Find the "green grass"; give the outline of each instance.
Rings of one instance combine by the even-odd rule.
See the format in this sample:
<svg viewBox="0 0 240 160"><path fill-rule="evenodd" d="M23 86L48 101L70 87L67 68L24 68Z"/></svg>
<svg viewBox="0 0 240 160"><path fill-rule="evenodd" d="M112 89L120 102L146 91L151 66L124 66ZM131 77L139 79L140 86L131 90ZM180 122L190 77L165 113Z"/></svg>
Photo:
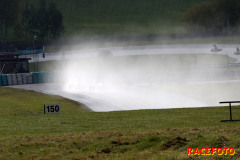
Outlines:
<svg viewBox="0 0 240 160"><path fill-rule="evenodd" d="M188 147L232 147L236 149L236 156L211 156L207 157L195 156L191 158L198 159L238 159L240 150L239 122L228 122L224 123L219 120L229 119L229 111L227 107L196 108L182 109L141 110L137 111L125 111L100 113L96 112L88 112L83 105L57 96L51 96L31 91L1 87L0 90L0 129L0 158L3 159L98 159L189 159L187 152ZM43 103L61 103L62 107L62 114L43 115ZM233 119L240 119L240 111L239 107L233 107Z"/></svg>

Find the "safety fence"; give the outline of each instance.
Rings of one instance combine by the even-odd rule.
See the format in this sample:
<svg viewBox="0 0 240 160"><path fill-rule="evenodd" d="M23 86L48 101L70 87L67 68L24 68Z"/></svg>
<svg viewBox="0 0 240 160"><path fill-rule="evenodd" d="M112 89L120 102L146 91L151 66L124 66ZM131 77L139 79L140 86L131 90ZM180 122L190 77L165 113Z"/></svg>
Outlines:
<svg viewBox="0 0 240 160"><path fill-rule="evenodd" d="M26 73L10 74L0 74L0 86L17 85L29 84L44 83L50 83L54 82L54 73L46 72L34 72L30 73Z"/></svg>

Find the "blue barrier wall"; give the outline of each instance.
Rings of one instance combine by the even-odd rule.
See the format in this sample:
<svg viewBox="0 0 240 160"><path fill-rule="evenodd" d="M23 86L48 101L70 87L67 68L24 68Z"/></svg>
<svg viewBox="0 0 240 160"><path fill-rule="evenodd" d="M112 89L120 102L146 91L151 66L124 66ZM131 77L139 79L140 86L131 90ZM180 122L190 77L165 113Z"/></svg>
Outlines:
<svg viewBox="0 0 240 160"><path fill-rule="evenodd" d="M0 74L0 86L15 85L30 84L35 83L33 84L40 83L50 83L54 82L54 77L55 73L47 72L33 72L31 73L27 73L9 74Z"/></svg>
<svg viewBox="0 0 240 160"><path fill-rule="evenodd" d="M53 76L54 78L54 73L46 72L32 72L33 82L34 84L39 83L49 83L54 82Z"/></svg>
<svg viewBox="0 0 240 160"><path fill-rule="evenodd" d="M5 74L0 74L0 86L7 86L8 84L7 75Z"/></svg>

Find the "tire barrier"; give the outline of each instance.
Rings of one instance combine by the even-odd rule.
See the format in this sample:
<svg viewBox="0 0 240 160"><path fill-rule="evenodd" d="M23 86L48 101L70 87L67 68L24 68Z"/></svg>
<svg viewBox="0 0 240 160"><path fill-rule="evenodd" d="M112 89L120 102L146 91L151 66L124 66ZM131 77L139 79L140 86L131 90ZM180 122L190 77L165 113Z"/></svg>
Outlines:
<svg viewBox="0 0 240 160"><path fill-rule="evenodd" d="M34 72L32 73L33 77L33 81L34 85L36 83L48 83L53 82L53 79L51 78L52 76L50 75L54 73L44 72Z"/></svg>
<svg viewBox="0 0 240 160"><path fill-rule="evenodd" d="M39 83L40 79L40 75L39 72L34 72L32 73L33 81L34 84Z"/></svg>
<svg viewBox="0 0 240 160"><path fill-rule="evenodd" d="M31 73L27 73L27 84L32 84L33 82L33 78Z"/></svg>
<svg viewBox="0 0 240 160"><path fill-rule="evenodd" d="M8 84L7 75L5 74L0 74L0 86L7 86Z"/></svg>
<svg viewBox="0 0 240 160"><path fill-rule="evenodd" d="M45 72L34 72L30 73L26 73L8 74L0 74L0 86L15 85L31 84L42 83L50 83L54 82L55 73Z"/></svg>
<svg viewBox="0 0 240 160"><path fill-rule="evenodd" d="M13 85L17 85L18 84L17 81L18 83L17 79L17 75L16 74L12 74L12 83Z"/></svg>
<svg viewBox="0 0 240 160"><path fill-rule="evenodd" d="M17 82L17 84L22 85L23 83L23 81L22 74L16 74Z"/></svg>
<svg viewBox="0 0 240 160"><path fill-rule="evenodd" d="M21 74L7 74L8 85L18 85L23 84L22 81L22 79Z"/></svg>
<svg viewBox="0 0 240 160"><path fill-rule="evenodd" d="M7 74L8 85L13 85L13 81L12 74Z"/></svg>
<svg viewBox="0 0 240 160"><path fill-rule="evenodd" d="M27 82L27 73L22 73L22 80L23 84L27 84L28 80Z"/></svg>

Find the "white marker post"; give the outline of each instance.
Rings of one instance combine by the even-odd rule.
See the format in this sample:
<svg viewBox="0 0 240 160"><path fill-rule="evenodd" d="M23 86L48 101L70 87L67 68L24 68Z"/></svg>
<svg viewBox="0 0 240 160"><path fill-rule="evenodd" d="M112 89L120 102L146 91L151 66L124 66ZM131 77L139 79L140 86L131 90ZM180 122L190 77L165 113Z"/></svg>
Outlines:
<svg viewBox="0 0 240 160"><path fill-rule="evenodd" d="M45 104L44 107L44 114L61 113L61 105L59 104Z"/></svg>

